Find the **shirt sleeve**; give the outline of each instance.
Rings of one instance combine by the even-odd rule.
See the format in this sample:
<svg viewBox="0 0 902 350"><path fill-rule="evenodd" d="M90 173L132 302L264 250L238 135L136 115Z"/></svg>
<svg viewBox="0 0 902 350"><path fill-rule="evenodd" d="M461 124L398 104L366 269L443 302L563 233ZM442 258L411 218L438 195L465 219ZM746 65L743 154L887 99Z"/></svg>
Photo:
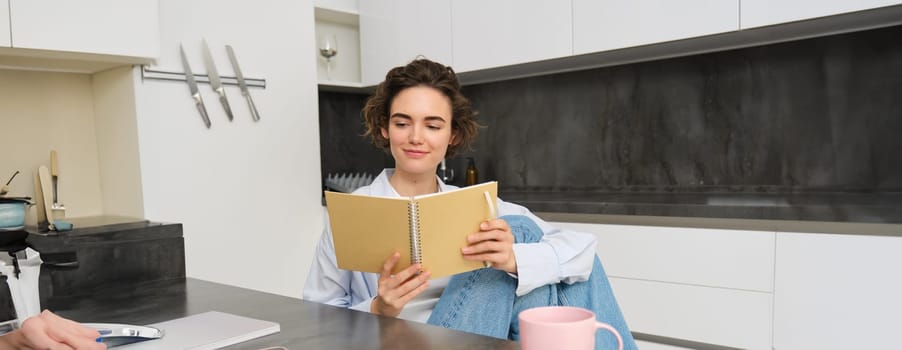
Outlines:
<svg viewBox="0 0 902 350"><path fill-rule="evenodd" d="M325 215L326 219L325 227L318 243L302 295L303 299L316 302L363 311L369 312L374 292L370 285L373 284L369 275L340 269L337 266L334 247L327 215Z"/></svg>
<svg viewBox="0 0 902 350"><path fill-rule="evenodd" d="M590 234L560 229L553 226L536 216L523 206L505 202L499 199L499 216L508 215L521 215L531 218L543 231L543 238L538 243L516 243L513 248L517 265L517 274L518 286L516 292L517 296L522 296L541 286L563 282L569 284L588 280L592 270L596 250L597 240L595 236Z"/></svg>

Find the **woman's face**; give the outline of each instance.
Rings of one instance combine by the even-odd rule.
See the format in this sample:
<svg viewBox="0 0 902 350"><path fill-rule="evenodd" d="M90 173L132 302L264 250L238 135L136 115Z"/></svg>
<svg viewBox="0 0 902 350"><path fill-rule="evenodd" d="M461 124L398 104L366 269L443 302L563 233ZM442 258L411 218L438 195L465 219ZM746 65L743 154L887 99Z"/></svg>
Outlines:
<svg viewBox="0 0 902 350"><path fill-rule="evenodd" d="M394 97L390 107L388 129L381 129L382 135L390 141L390 151L395 161L396 171L408 175L420 176L427 174L434 176L437 167L444 157L448 147L452 140L452 129L451 125L452 111L450 99L434 88L421 86L404 89Z"/></svg>

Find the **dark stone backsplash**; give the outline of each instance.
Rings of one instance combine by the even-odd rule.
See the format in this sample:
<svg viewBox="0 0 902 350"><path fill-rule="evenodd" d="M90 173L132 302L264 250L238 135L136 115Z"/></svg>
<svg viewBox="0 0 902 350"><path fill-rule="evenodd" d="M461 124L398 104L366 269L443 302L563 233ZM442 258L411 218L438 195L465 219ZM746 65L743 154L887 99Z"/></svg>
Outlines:
<svg viewBox="0 0 902 350"><path fill-rule="evenodd" d="M475 85L463 87L487 128L483 129L473 151L449 162L459 175L465 170L467 156L475 157L481 180L498 180L502 191L569 191L688 192L711 191L783 193L815 191L896 192L902 189L902 52L902 26L679 58ZM359 136L363 132L360 114L365 95L319 92L323 173L363 171L374 173L391 164L391 158Z"/></svg>
<svg viewBox="0 0 902 350"><path fill-rule="evenodd" d="M373 146L368 139L362 136L365 130L361 114L367 95L320 91L318 100L319 110L321 168L323 177L329 174L366 173L376 176L383 169L387 167L393 167L393 160L389 154Z"/></svg>

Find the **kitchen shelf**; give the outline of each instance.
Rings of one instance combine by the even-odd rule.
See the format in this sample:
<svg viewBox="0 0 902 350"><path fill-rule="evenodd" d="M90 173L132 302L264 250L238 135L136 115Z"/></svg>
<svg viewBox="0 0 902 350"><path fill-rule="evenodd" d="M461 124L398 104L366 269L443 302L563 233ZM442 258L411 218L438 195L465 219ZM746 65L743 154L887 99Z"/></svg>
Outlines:
<svg viewBox="0 0 902 350"><path fill-rule="evenodd" d="M317 50L313 53L316 57L318 82L320 90L344 92L366 92L365 87L360 82L359 20L357 0L314 0L315 29L318 48L323 38L330 36L337 41L338 55L331 58L331 63L327 63ZM331 64L331 75L329 72Z"/></svg>
<svg viewBox="0 0 902 350"><path fill-rule="evenodd" d="M375 88L375 86L369 86L359 82L328 81L320 81L318 84L318 89L321 91L340 92L349 93L361 93L368 94L372 92Z"/></svg>
<svg viewBox="0 0 902 350"><path fill-rule="evenodd" d="M354 10L346 9L331 8L327 7L317 6L314 9L314 16L316 20L325 21L357 27L359 22L359 15L355 12L351 12Z"/></svg>

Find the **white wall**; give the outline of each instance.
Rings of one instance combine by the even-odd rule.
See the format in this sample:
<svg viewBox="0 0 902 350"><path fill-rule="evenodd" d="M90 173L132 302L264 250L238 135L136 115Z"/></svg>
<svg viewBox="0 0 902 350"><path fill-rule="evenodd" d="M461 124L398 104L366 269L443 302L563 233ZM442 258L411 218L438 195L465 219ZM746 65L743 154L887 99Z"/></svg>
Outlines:
<svg viewBox="0 0 902 350"><path fill-rule="evenodd" d="M141 81L139 72L135 72L138 132L145 215L149 220L184 223L187 276L289 296L300 297L315 245L322 229L316 78L313 6L309 1L270 1L160 0L161 56L154 69L182 71L178 51L182 42L195 73L205 73L200 39L208 40L221 75L234 75L223 46L229 44L233 46L245 76L266 79L267 89L250 88L262 121L254 122L237 87L226 87L235 117L234 122L228 122L209 85L200 86L212 123L212 129L205 128L191 99L185 83L150 80Z"/></svg>
<svg viewBox="0 0 902 350"><path fill-rule="evenodd" d="M58 189L60 201L67 207L67 217L73 217L101 215L104 211L101 195L97 139L95 135L95 126L92 83L92 76L85 74L7 70L0 69L0 180L4 185L16 169L21 172L10 185L10 196L34 196L33 176L39 166L50 166L50 150L58 151L60 172ZM35 210L31 209L26 222L33 225L35 221Z"/></svg>
<svg viewBox="0 0 902 350"><path fill-rule="evenodd" d="M144 218L143 200L141 190L141 182L137 134L135 96L135 83L132 78L132 70L128 67L121 67L96 73L92 76L95 127L97 142L97 152L101 190L101 196L105 215L138 218Z"/></svg>

